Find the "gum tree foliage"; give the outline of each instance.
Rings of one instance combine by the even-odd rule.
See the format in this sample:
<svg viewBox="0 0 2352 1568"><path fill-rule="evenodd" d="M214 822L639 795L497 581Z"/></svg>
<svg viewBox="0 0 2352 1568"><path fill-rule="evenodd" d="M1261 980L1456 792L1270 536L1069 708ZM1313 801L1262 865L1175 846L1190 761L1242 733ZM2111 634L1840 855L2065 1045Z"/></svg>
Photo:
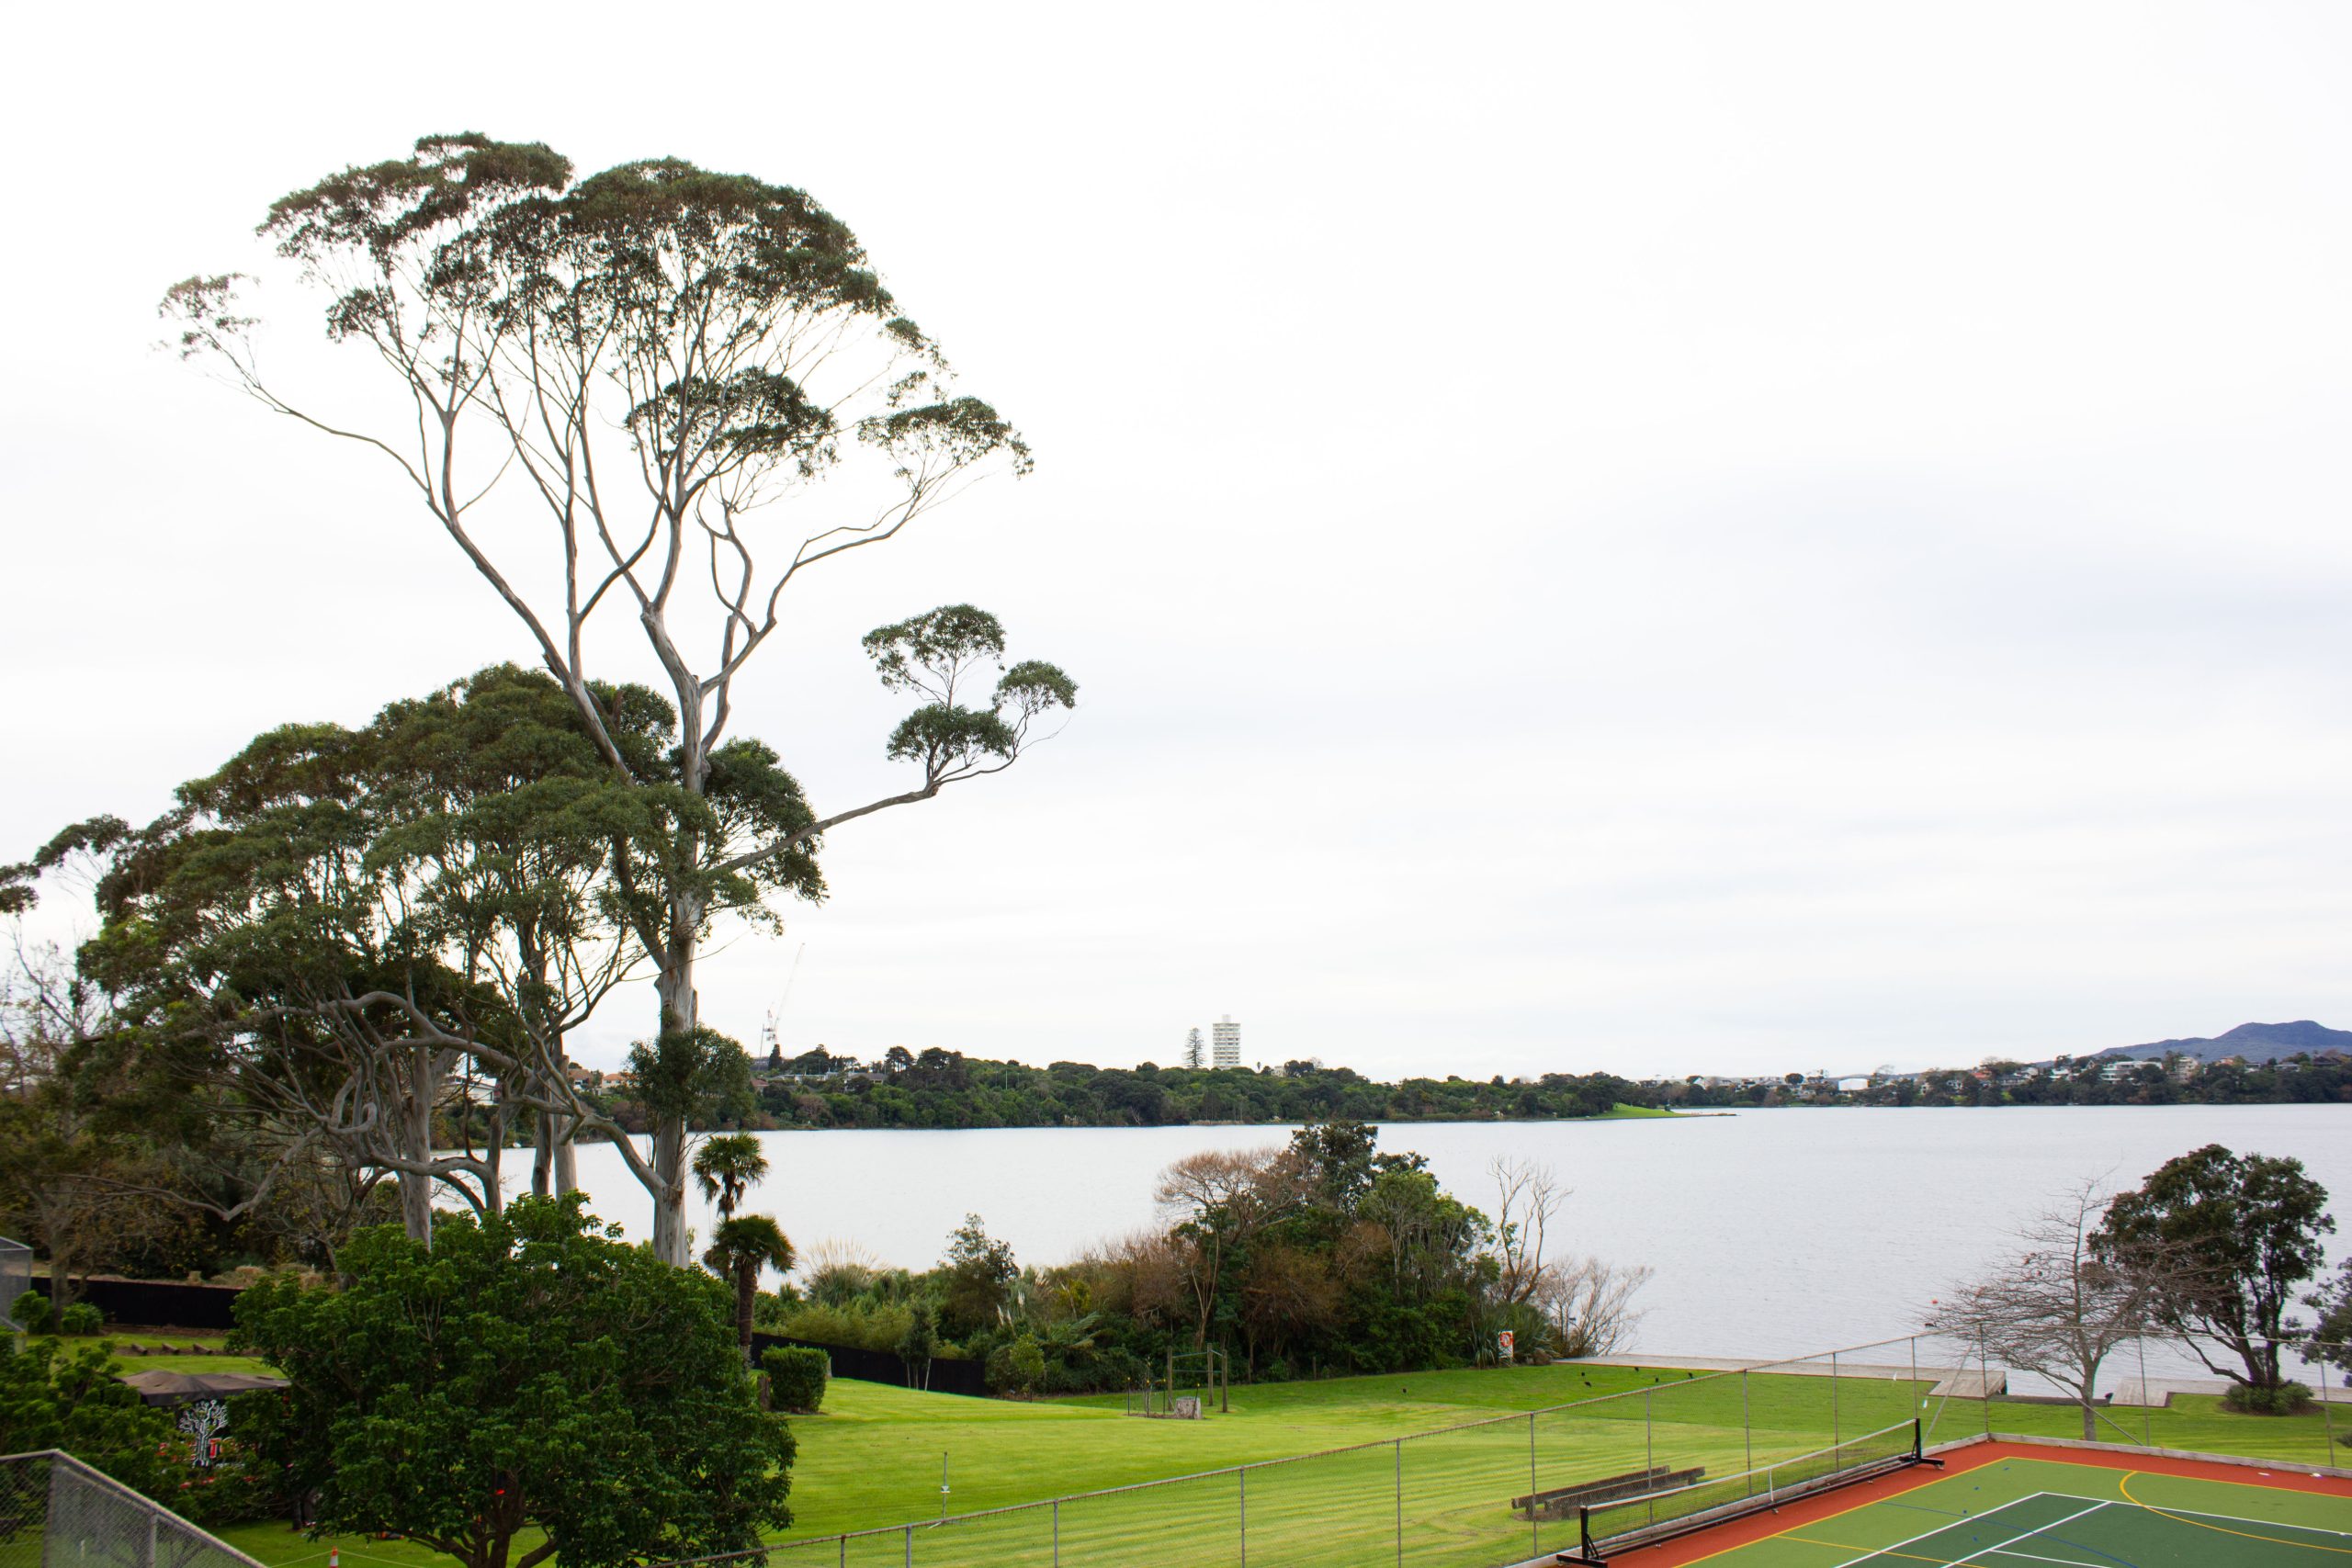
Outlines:
<svg viewBox="0 0 2352 1568"><path fill-rule="evenodd" d="M725 1289L710 1275L673 1269L596 1226L577 1192L559 1200L520 1199L499 1214L447 1222L430 1252L392 1226L362 1231L342 1252L342 1289L273 1277L240 1295L237 1343L277 1366L292 1383L269 1459L288 1468L293 1491L318 1490L314 1533L382 1531L424 1544L474 1568L530 1568L552 1557L588 1568L741 1551L786 1523L793 1441L783 1419L761 1410L724 1314ZM511 1557L516 1534L536 1529L545 1539Z"/></svg>
<svg viewBox="0 0 2352 1568"><path fill-rule="evenodd" d="M322 1145L356 1170L397 1178L409 1235L429 1240L436 1183L483 1213L499 1207L505 1137L528 1110L543 1139L534 1185L568 1185L567 1145L581 1134L609 1136L642 1180L650 1168L565 1077L563 1039L627 974L634 952L620 936L612 845L661 836L688 803L675 788L623 785L602 762L568 698L548 676L500 666L420 700L393 704L359 731L328 724L291 725L260 737L216 773L180 787L174 809L140 830L107 818L68 830L107 856L96 892L102 930L79 953L80 971L112 998L120 1022L113 1042L166 1090L199 1090L213 1111L275 1130L288 1156ZM668 709L650 692L604 691L632 747L653 751L664 739ZM437 1140L434 1111L460 1085L488 1117L478 1145L468 1118L454 1150Z"/></svg>
<svg viewBox="0 0 2352 1568"><path fill-rule="evenodd" d="M727 780L737 680L785 623L788 592L826 562L884 541L989 470L1029 468L1028 447L988 402L956 391L943 354L898 307L850 229L799 190L662 158L630 163L584 178L548 147L467 134L424 137L410 158L346 169L275 203L260 231L326 297L328 337L369 357L405 398L403 416L374 427L337 420L262 374L242 276L195 276L170 289L163 305L184 353L209 363L268 409L372 450L516 617L618 777L705 801ZM695 962L718 919L758 915L769 894L819 895L813 856L831 828L1011 765L1042 717L1074 702L1074 684L1051 664L1005 661L1001 626L971 606L950 606L878 630L865 640L888 686L918 699L885 748L921 773L909 789L822 816L778 794L763 818L724 826L681 808L661 844L616 846L615 869L628 928L655 971L662 1048L695 1038ZM590 649L615 649L610 621L632 622L668 687L678 722L674 749L659 757L634 750L597 688ZM686 1123L674 1110L656 1116L652 1166L656 1252L685 1264ZM516 511L537 516L537 553L506 545Z"/></svg>
<svg viewBox="0 0 2352 1568"><path fill-rule="evenodd" d="M2324 1187L2307 1176L2300 1159L2236 1154L2217 1144L2166 1161L2138 1188L2114 1198L2092 1240L2100 1259L2126 1267L2136 1258L2161 1254L2168 1264L2152 1309L2157 1324L2183 1337L2210 1370L2256 1392L2282 1388L2280 1344L2293 1330L2287 1319L2300 1286L2316 1273L2324 1260L2324 1235L2335 1229ZM2217 1346L2238 1359L2234 1368L2208 1354L2207 1346Z"/></svg>

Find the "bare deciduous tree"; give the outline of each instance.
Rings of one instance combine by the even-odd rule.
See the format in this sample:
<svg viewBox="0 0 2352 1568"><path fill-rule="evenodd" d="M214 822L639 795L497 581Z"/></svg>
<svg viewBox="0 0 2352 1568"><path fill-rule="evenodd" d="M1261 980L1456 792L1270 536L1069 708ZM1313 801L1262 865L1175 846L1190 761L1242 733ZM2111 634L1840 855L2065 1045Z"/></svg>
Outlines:
<svg viewBox="0 0 2352 1568"><path fill-rule="evenodd" d="M2085 1439L2097 1436L2096 1384L2103 1363L2117 1348L2151 1326L2168 1274L2162 1256L2144 1249L2101 1258L2092 1245L2110 1196L2094 1178L2067 1190L2018 1232L2018 1247L1960 1289L1957 1298L1937 1303L1928 1326L1963 1342L2006 1366L2041 1376L2065 1391L2079 1405Z"/></svg>
<svg viewBox="0 0 2352 1568"><path fill-rule="evenodd" d="M1545 1268L1544 1254L1549 1226L1573 1190L1563 1186L1550 1166L1517 1156L1498 1155L1487 1168L1497 1187L1496 1247L1500 1271L1494 1291L1500 1302L1513 1305L1531 1302L1542 1289Z"/></svg>
<svg viewBox="0 0 2352 1568"><path fill-rule="evenodd" d="M1619 1266L1585 1255L1545 1267L1532 1302L1549 1317L1563 1356L1572 1358L1608 1355L1623 1347L1645 1313L1634 1305L1634 1298L1655 1273L1648 1265Z"/></svg>

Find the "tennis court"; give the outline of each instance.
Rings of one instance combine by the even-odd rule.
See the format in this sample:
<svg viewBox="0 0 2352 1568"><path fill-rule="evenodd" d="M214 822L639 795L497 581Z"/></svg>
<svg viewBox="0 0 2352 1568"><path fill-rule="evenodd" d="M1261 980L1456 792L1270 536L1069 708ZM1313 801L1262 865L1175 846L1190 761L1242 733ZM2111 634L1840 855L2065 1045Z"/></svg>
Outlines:
<svg viewBox="0 0 2352 1568"><path fill-rule="evenodd" d="M2085 1454L2086 1463L2019 1457L2013 1450L1923 1484L1912 1483L1929 1472L1916 1471L1654 1546L1608 1556L1609 1568L1673 1568L1703 1562L1711 1568L2352 1568L2352 1483L2281 1471L2274 1472L2129 1458Z"/></svg>

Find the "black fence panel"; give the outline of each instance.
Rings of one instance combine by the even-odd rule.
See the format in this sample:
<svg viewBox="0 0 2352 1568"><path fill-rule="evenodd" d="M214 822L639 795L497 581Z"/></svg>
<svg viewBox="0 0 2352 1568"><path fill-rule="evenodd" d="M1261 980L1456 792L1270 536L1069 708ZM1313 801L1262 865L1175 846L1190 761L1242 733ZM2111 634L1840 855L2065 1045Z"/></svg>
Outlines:
<svg viewBox="0 0 2352 1568"><path fill-rule="evenodd" d="M108 1324L145 1327L172 1327L221 1333L235 1327L232 1307L239 1287L96 1278L82 1281L76 1288L76 1299L99 1306ZM34 1280L33 1291L47 1295L51 1282L44 1279Z"/></svg>
<svg viewBox="0 0 2352 1568"><path fill-rule="evenodd" d="M926 1370L919 1365L912 1371L894 1354L854 1348L822 1344L755 1332L752 1348L755 1358L770 1348L786 1347L813 1348L828 1353L832 1376L907 1387L927 1388L931 1392L986 1398L983 1365L975 1360L933 1359Z"/></svg>

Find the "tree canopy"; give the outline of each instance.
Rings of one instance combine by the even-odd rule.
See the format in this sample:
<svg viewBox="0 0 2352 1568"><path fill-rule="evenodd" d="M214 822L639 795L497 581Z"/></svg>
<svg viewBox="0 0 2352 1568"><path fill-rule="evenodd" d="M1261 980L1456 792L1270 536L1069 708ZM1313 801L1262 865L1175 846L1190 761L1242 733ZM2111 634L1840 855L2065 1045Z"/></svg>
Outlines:
<svg viewBox="0 0 2352 1568"><path fill-rule="evenodd" d="M691 1039L697 1029L695 962L718 920L773 919L764 899L820 894L815 857L828 829L1011 765L1048 715L1074 705L1076 685L1055 665L1007 659L1003 628L983 610L953 604L875 630L864 645L887 686L917 699L882 745L920 776L884 797L820 816L762 741L729 737L739 676L784 624L789 592L823 563L887 540L989 470L1029 468L1029 447L990 404L956 390L944 354L899 309L849 227L798 189L666 158L639 159L583 178L551 148L468 132L422 137L409 157L346 168L274 203L261 231L324 302L327 336L369 359L404 394L407 416L376 429L337 423L262 373L246 276L190 276L164 296L178 346L271 410L380 457L512 613L615 777L645 789L663 831L612 845L623 923L655 974L661 1042ZM674 742L647 748L588 650L608 659L617 640L592 633L616 619L634 627L668 692ZM650 1170L656 1251L684 1266L687 1125L675 1106L656 1114ZM516 532L489 525L512 508L538 517L537 557L508 548ZM561 583L534 599L524 582Z"/></svg>
<svg viewBox="0 0 2352 1568"><path fill-rule="evenodd" d="M2324 1235L2335 1229L2324 1189L2306 1174L2300 1160L2235 1153L2211 1144L2165 1163L2138 1188L2115 1197L2092 1241L2098 1256L2128 1269L2136 1257L2162 1256L2167 1265L2153 1306L2157 1322L2187 1337L2211 1370L2250 1388L2268 1391L2281 1386L2280 1346L2299 1289L2324 1262ZM2215 1361L2199 1342L2216 1344L2238 1359L2235 1367Z"/></svg>
<svg viewBox="0 0 2352 1568"><path fill-rule="evenodd" d="M391 1226L363 1231L342 1251L343 1289L266 1279L239 1297L237 1344L276 1364L292 1382L275 1460L290 1467L298 1489L318 1489L317 1533L383 1531L426 1544L474 1568L507 1568L517 1534L537 1529L545 1539L511 1558L513 1568L527 1568L552 1556L588 1567L739 1551L786 1522L792 1439L782 1418L762 1411L728 1325L727 1291L709 1275L675 1269L600 1231L576 1193L560 1199L522 1199L497 1213L447 1222L430 1250Z"/></svg>

